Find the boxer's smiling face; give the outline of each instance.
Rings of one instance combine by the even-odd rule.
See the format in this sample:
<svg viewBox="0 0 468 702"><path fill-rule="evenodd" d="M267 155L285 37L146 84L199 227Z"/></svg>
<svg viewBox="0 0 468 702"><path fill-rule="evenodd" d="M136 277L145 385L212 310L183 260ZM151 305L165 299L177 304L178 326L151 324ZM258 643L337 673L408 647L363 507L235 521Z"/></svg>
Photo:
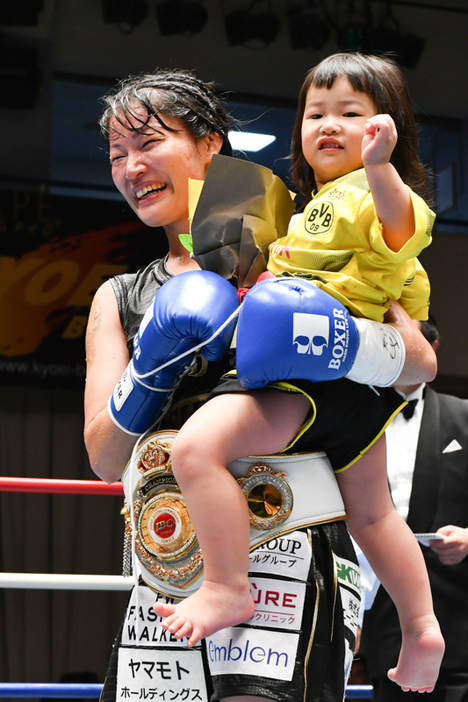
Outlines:
<svg viewBox="0 0 468 702"><path fill-rule="evenodd" d="M188 233L188 178L194 178L203 180L213 153L213 141L218 135L210 135L196 139L188 131L181 120L177 118L163 116L165 127L153 116L144 124L134 119L129 119L123 126L113 117L110 122L109 152L112 171L112 177L117 188L141 220L148 226L163 226L168 234Z"/></svg>

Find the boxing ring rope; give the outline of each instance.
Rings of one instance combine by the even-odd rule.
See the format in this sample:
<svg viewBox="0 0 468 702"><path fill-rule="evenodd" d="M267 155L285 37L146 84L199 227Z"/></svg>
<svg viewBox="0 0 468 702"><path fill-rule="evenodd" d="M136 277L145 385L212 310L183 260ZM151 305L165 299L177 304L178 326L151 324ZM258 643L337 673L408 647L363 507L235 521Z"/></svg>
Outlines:
<svg viewBox="0 0 468 702"><path fill-rule="evenodd" d="M0 572L0 588L88 590L130 590L134 583L134 578L114 575L82 575L60 574L18 573ZM0 492L42 493L123 496L123 485L119 482L109 484L96 480L74 480L6 477L0 476ZM85 698L94 699L99 697L102 689L102 684L86 683L8 683L0 682L0 698ZM347 685L346 692L346 699L373 699L373 690L371 685Z"/></svg>
<svg viewBox="0 0 468 702"><path fill-rule="evenodd" d="M40 698L44 697L51 698L99 698L102 688L102 684L90 683L84 684L78 683L0 683L0 698L8 697L21 698Z"/></svg>
<svg viewBox="0 0 468 702"><path fill-rule="evenodd" d="M0 683L0 698L7 697L23 698L21 697L36 698L45 697L52 698L98 698L102 689L102 684L88 683L89 684L59 683L53 684L43 683ZM353 685L347 687L346 694L346 699L355 699L372 698L372 685Z"/></svg>
<svg viewBox="0 0 468 702"><path fill-rule="evenodd" d="M132 577L128 577L113 575L86 575L54 574L28 573L16 573L0 572L0 588L23 589L80 590L98 590L115 591L130 590L135 581Z"/></svg>
<svg viewBox="0 0 468 702"><path fill-rule="evenodd" d="M40 493L71 494L102 495L112 495L123 496L123 485L119 482L108 484L98 480L75 480L53 479L32 478L0 477L0 491L7 492Z"/></svg>
<svg viewBox="0 0 468 702"><path fill-rule="evenodd" d="M128 590L132 588L133 578L113 575L79 575L57 574L21 573L12 573L0 572L0 588L56 589L83 590ZM107 484L98 480L76 480L6 477L0 476L0 492L44 493L124 496L122 483L118 482Z"/></svg>

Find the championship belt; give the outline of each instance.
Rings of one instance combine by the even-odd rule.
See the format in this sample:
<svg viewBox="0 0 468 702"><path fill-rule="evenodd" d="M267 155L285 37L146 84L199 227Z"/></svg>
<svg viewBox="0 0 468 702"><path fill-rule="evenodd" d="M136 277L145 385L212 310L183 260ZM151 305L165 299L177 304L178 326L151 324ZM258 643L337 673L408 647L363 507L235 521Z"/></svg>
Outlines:
<svg viewBox="0 0 468 702"><path fill-rule="evenodd" d="M124 509L127 540L134 539L134 551L137 557L143 580L153 589L171 597L184 598L197 590L203 578L203 559L196 535L189 517L185 501L171 469L171 449L177 431L158 431L141 440L123 474L122 480L126 498ZM345 518L345 509L331 465L324 453L252 456L237 460L227 467L237 480L248 502L250 519L250 546L251 550L266 542L300 528Z"/></svg>

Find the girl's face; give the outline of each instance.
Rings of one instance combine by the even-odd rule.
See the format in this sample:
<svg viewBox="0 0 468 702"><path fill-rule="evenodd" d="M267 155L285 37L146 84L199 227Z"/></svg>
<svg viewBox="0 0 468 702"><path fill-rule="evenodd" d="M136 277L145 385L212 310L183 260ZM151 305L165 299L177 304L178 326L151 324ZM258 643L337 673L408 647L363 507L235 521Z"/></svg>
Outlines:
<svg viewBox="0 0 468 702"><path fill-rule="evenodd" d="M301 133L303 155L313 170L318 190L326 183L363 166L361 152L366 120L378 113L374 101L365 93L355 91L346 77L340 77L335 79L331 88L311 86L307 93L305 109L303 117Z"/></svg>
<svg viewBox="0 0 468 702"><path fill-rule="evenodd" d="M150 119L148 130L143 134L124 128L111 119L110 158L113 180L117 188L140 219L148 226L163 226L168 234L188 233L188 178L204 179L213 154L221 150L222 138L216 133L197 139L190 134L181 120L177 118L164 117L164 121L169 127L179 130L172 132L163 128L155 118ZM121 134L113 131L112 127L119 130Z"/></svg>

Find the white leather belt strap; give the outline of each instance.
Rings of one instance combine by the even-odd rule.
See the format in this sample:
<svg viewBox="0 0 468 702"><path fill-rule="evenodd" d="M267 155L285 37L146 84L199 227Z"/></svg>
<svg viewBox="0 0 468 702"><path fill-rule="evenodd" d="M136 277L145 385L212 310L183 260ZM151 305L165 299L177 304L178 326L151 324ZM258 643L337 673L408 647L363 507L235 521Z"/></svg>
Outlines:
<svg viewBox="0 0 468 702"><path fill-rule="evenodd" d="M331 465L325 453L309 453L305 454L279 455L243 458L230 464L229 469L232 475L238 479L248 502L251 522L250 541L251 550L275 537L303 527L345 518L345 507Z"/></svg>
<svg viewBox="0 0 468 702"><path fill-rule="evenodd" d="M126 499L126 533L130 541L133 533L133 542L138 562L134 558L134 570L141 570L141 575L150 587L169 596L182 598L191 594L200 586L203 574L202 557L183 497L171 471L171 448L177 431L161 431L142 438L125 470L122 478ZM251 523L250 549L296 529L345 518L345 509L333 471L325 453L304 454L263 456L243 458L229 465L230 472L238 481L247 499Z"/></svg>

